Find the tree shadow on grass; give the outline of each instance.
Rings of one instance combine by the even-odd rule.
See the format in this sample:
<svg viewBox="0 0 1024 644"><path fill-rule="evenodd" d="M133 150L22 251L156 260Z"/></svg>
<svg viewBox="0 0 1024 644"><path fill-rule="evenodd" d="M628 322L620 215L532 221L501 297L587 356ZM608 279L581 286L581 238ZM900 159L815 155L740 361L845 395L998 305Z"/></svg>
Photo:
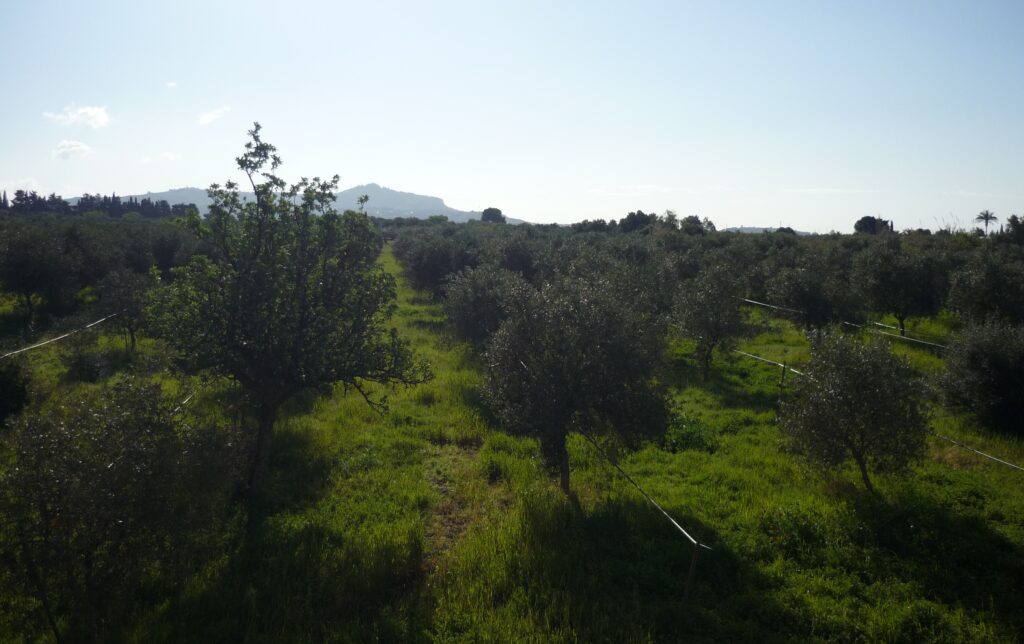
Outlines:
<svg viewBox="0 0 1024 644"><path fill-rule="evenodd" d="M314 521L295 525L285 520L267 520L225 561L201 577L201 586L186 593L149 624L143 639L186 642L370 641L417 641L429 630L431 614L426 599L420 540L403 535L392 538L360 535Z"/></svg>
<svg viewBox="0 0 1024 644"><path fill-rule="evenodd" d="M927 598L950 605L959 605L972 611L987 612L1020 637L1024 636L1024 607L1020 599L1020 591L1024 586L1024 550L990 527L981 517L957 513L941 505L926 495L905 488L897 491L894 498L886 500L864 496L855 502L856 517L862 522L856 532L860 546L873 549L871 574L882 580L892 576L920 584Z"/></svg>
<svg viewBox="0 0 1024 644"><path fill-rule="evenodd" d="M391 522L371 517L347 517L314 509L330 491L333 475L340 470L380 467L373 454L355 455L342 463L334 450L318 450L306 428L287 428L276 433L265 492L251 507L256 520L225 535L226 556L192 579L192 587L170 602L164 610L146 622L141 639L162 641L253 642L303 641L418 641L430 628L431 613L426 593L422 536L414 521Z"/></svg>
<svg viewBox="0 0 1024 644"><path fill-rule="evenodd" d="M520 555L511 559L512 574L498 601L517 596L528 598L528 609L540 628L554 632L567 632L578 641L777 641L804 634L800 619L770 597L770 583L721 543L712 529L676 508L666 508L693 534L710 545L713 550L700 549L690 596L683 602L694 546L653 508L640 499L608 501L583 512L567 502L530 500L523 510Z"/></svg>
<svg viewBox="0 0 1024 644"><path fill-rule="evenodd" d="M751 409L757 412L771 411L777 408L780 393L778 387L767 384L760 375L754 376L747 370L740 368L738 373L733 373L737 368L725 358L717 356L708 379L704 380L697 364L689 356L677 355L672 358L670 366L670 384L680 390L690 387L698 387L713 396L724 407L738 407ZM722 365L729 365L730 371L722 371Z"/></svg>

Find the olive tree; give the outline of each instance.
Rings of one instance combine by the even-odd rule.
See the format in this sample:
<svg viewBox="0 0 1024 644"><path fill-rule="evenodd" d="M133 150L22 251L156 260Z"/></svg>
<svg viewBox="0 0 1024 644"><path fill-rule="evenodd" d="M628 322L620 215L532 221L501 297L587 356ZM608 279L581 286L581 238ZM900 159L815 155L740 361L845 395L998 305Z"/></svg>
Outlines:
<svg viewBox="0 0 1024 644"><path fill-rule="evenodd" d="M702 268L696 278L686 281L677 295L674 310L674 319L682 334L696 341L696 353L705 381L709 376L714 349L728 349L745 328L740 306L743 284L742 279L732 267L725 263L717 262Z"/></svg>
<svg viewBox="0 0 1024 644"><path fill-rule="evenodd" d="M205 541L223 518L238 472L230 445L231 433L199 417L174 412L174 402L162 398L158 386L127 379L100 390L77 390L46 407L28 410L10 424L2 442L3 467L0 473L0 562L9 583L3 593L26 622L50 631L55 641L115 641L141 590L151 594L157 586L177 584L214 545ZM29 640L41 634L25 634Z"/></svg>
<svg viewBox="0 0 1024 644"><path fill-rule="evenodd" d="M927 252L908 249L895 237L885 237L859 254L854 261L854 282L872 309L880 313L891 313L898 322L900 336L906 336L906 319L911 316L923 316L935 314L940 310L947 289L945 273L934 250Z"/></svg>
<svg viewBox="0 0 1024 644"><path fill-rule="evenodd" d="M501 421L509 430L538 438L548 465L558 468L561 490L570 495L570 472L566 438L574 430L589 435L605 430L629 439L663 426L666 417L664 388L657 375L664 356L664 331L659 320L631 306L604 277L589 281L570 277L546 284L530 294L525 303L504 320L489 341L483 358L486 366L486 394Z"/></svg>
<svg viewBox="0 0 1024 644"><path fill-rule="evenodd" d="M531 287L519 274L489 264L474 268L467 268L451 276L444 287L444 308L457 336L479 347L494 333L516 304L522 300Z"/></svg>
<svg viewBox="0 0 1024 644"><path fill-rule="evenodd" d="M250 395L258 421L249 476L250 495L258 494L267 467L274 423L283 404L298 393L342 383L360 393L372 407L383 408L386 400L372 396L366 383L415 384L430 376L426 365L417 363L408 345L388 323L396 293L394 279L376 264L383 243L365 214L352 211L339 214L333 208L337 180L303 179L289 188L273 172L281 165L274 146L262 141L258 123L237 162L255 192L255 200L244 200L235 182L211 186L209 216L197 231L215 250L211 256L195 256L189 265L175 270L175 279L158 292L150 312L157 332L198 368L207 368L236 380Z"/></svg>
<svg viewBox="0 0 1024 644"><path fill-rule="evenodd" d="M117 312L117 317L113 320L123 333L126 352L134 353L136 348L137 334L142 326L145 300L149 291L157 285L159 273L155 270L149 273L136 273L126 269L118 269L107 274L97 285L100 299L110 311Z"/></svg>
<svg viewBox="0 0 1024 644"><path fill-rule="evenodd" d="M887 345L878 339L864 343L857 337L831 330L813 334L811 347L812 359L805 368L806 377L797 380L791 395L783 401L780 414L781 427L796 448L821 466L836 466L851 458L856 463L866 488L875 492L868 472L890 473L901 471L924 454L927 434L927 421L924 392L919 378L906 360L893 354Z"/></svg>
<svg viewBox="0 0 1024 644"><path fill-rule="evenodd" d="M987 321L971 323L954 338L946 352L945 370L940 376L940 383L946 403L952 407L970 412L987 425L998 429L1020 433L1024 407L1024 327L992 319Z"/></svg>

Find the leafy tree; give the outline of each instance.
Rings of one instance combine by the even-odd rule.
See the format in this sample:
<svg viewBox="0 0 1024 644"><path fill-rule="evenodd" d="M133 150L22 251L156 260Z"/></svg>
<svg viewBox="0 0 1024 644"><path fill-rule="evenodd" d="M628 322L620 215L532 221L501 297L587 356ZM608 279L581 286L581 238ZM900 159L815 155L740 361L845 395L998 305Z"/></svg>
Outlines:
<svg viewBox="0 0 1024 644"><path fill-rule="evenodd" d="M859 254L854 261L854 281L871 309L879 313L892 313L898 322L900 336L905 335L905 322L909 316L923 316L935 314L940 310L947 289L945 272L935 251L921 252L906 248L897 237L889 237L878 242Z"/></svg>
<svg viewBox="0 0 1024 644"><path fill-rule="evenodd" d="M855 222L854 227L855 233L866 234L881 234L892 230L891 222L884 219L871 216L864 216Z"/></svg>
<svg viewBox="0 0 1024 644"><path fill-rule="evenodd" d="M989 224L997 220L995 214L987 210L983 210L975 217L975 221L984 223L985 231L985 235L988 236L988 230Z"/></svg>
<svg viewBox="0 0 1024 644"><path fill-rule="evenodd" d="M395 243L394 251L414 286L419 289L429 290L439 294L446 279L451 275L465 268L478 265L479 261L471 241L463 234L456 234L452 229L453 225L444 223L444 227L439 230L419 231L401 236Z"/></svg>
<svg viewBox="0 0 1024 644"><path fill-rule="evenodd" d="M1024 327L996 320L970 323L954 338L946 352L945 369L939 380L947 404L972 413L988 426L1007 431L1021 432L1021 419L1024 413Z"/></svg>
<svg viewBox="0 0 1024 644"><path fill-rule="evenodd" d="M727 349L745 329L739 303L743 293L743 280L738 271L728 263L719 262L705 266L695 278L684 283L677 296L674 311L674 319L682 334L695 340L697 357L705 380L709 377L711 364L715 349Z"/></svg>
<svg viewBox="0 0 1024 644"><path fill-rule="evenodd" d="M863 318L863 304L855 289L850 284L853 256L849 249L839 245L830 243L826 245L810 246L795 260L772 270L764 285L769 301L801 312L799 319L807 328L820 329L831 324L838 324L844 321L855 322Z"/></svg>
<svg viewBox="0 0 1024 644"><path fill-rule="evenodd" d="M890 473L905 470L910 463L922 457L926 446L927 424L923 388L916 373L905 359L893 355L888 346L879 340L864 343L859 339L833 330L812 335L812 359L805 369L807 377L797 380L792 395L783 401L780 416L781 427L796 448L821 465L832 468L851 458L855 462L868 491L875 492L868 472Z"/></svg>
<svg viewBox="0 0 1024 644"><path fill-rule="evenodd" d="M664 354L664 335L661 321L624 306L611 283L601 277L591 281L568 278L546 284L501 324L489 342L483 359L486 365L486 395L505 426L514 432L538 437L547 463L557 469L562 490L570 495L569 462L565 439L572 430L589 434L609 430L628 439L663 426L666 418L664 389L657 377Z"/></svg>
<svg viewBox="0 0 1024 644"><path fill-rule="evenodd" d="M489 207L482 212L481 221L485 222L501 224L506 223L506 220L501 210L497 208Z"/></svg>
<svg viewBox="0 0 1024 644"><path fill-rule="evenodd" d="M244 201L235 183L210 186L210 218L199 230L215 250L213 257L195 257L187 267L176 269L174 281L158 292L151 310L155 330L198 368L208 368L238 381L251 396L258 422L248 484L253 498L259 493L267 467L273 428L280 406L298 393L341 383L358 391L374 408L382 408L386 400L372 398L365 383L410 384L422 382L430 375L425 365L416 362L406 342L384 327L393 309L395 283L375 262L383 245L365 214L348 211L340 215L332 208L338 177L328 181L304 179L289 188L273 173L281 163L274 147L261 139L257 123L237 163L251 184L256 199Z"/></svg>
<svg viewBox="0 0 1024 644"><path fill-rule="evenodd" d="M6 230L5 238L0 243L0 281L6 289L16 294L27 314L27 324L31 326L36 307L36 300L41 297L50 310L65 310L71 307L78 287L74 267L64 250L63 239L55 227L38 224L26 224Z"/></svg>
<svg viewBox="0 0 1024 644"><path fill-rule="evenodd" d="M149 291L156 287L158 280L156 270L152 273L141 274L123 269L111 272L98 283L99 298L110 311L118 314L114 321L124 334L125 350L134 353L136 346L136 336L143 323L144 307Z"/></svg>
<svg viewBox="0 0 1024 644"><path fill-rule="evenodd" d="M204 537L215 524L229 499L236 471L228 444L231 436L205 421L175 415L170 403L161 398L158 385L148 385L125 379L111 388L63 397L58 406L28 411L13 422L3 441L5 460L0 478L0 563L14 582L5 592L17 597L29 623L40 616L56 641L113 641L126 620L140 591L153 592L162 584L171 585L193 572L205 549Z"/></svg>
<svg viewBox="0 0 1024 644"><path fill-rule="evenodd" d="M949 307L958 312L965 318L983 320L993 316L999 316L1012 321L1024 320L1024 255L1019 247L1007 245L986 245L975 251L961 268L952 274L948 300Z"/></svg>
<svg viewBox="0 0 1024 644"><path fill-rule="evenodd" d="M519 274L490 265L485 265L475 268L468 268L452 276L445 286L444 308L458 336L480 347L497 330L503 320L526 298L531 287Z"/></svg>

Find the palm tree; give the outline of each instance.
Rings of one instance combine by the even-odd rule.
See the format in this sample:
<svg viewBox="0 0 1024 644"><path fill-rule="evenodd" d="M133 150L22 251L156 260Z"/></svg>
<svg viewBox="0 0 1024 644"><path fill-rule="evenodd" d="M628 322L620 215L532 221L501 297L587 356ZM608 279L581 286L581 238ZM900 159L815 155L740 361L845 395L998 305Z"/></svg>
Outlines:
<svg viewBox="0 0 1024 644"><path fill-rule="evenodd" d="M982 222L984 223L986 236L987 236L988 232L987 233L989 223L996 221L997 217L991 211L985 210L980 212L975 219L975 221Z"/></svg>

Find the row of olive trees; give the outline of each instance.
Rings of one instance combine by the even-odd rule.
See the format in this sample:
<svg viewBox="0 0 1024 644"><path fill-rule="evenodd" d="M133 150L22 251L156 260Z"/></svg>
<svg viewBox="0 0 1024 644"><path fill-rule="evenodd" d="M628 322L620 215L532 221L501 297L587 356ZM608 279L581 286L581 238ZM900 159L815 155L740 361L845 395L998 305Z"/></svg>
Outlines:
<svg viewBox="0 0 1024 644"><path fill-rule="evenodd" d="M810 254L823 262L800 272L781 271L757 284L774 253L751 259L749 246L731 243L652 247L651 243L631 245L589 234L589 242L580 244L560 230L528 244L532 274L504 268L501 257L478 242L474 247L474 265L442 278L445 306L456 333L480 349L487 370L490 400L508 427L539 437L567 487L565 437L569 431L595 431L582 423L576 404L587 399L567 383L588 382L589 372L620 382L603 370L600 352L584 367L572 358L582 336L599 347L591 325L556 311L557 298L538 299L537 293L554 292L570 278L579 279L572 288L586 295L588 305L599 307L600 298L585 287L599 282L618 308L607 318L626 318L634 330L640 323L635 311L651 311L646 329L674 329L693 340L696 359L707 380L715 351L731 348L747 328L740 298L762 287L804 294L796 303L808 309L796 318L812 330L812 363L794 395L783 407L784 424L795 445L816 461L829 465L848 459L857 464L867 488L873 488L868 472L902 471L923 453L928 404L934 398L917 373L881 343L865 343L848 333L827 330L830 324L859 317L866 309L894 314L903 333L907 317L933 314L941 308L950 275L942 241L889 237L878 240L825 240L822 253ZM992 340L985 358L979 358L980 324L972 322L955 340L941 385L947 404L976 412L984 422L993 424L1016 399L1006 388L1013 387L1021 363L1004 323L990 322L1002 329L1001 368L994 368ZM532 366L530 356L557 352L566 357ZM672 298L654 281L665 276L676 277ZM972 249L968 262L992 257L990 249ZM613 359L609 371L635 375ZM956 285L970 272L961 268L951 274ZM783 252L795 248L792 241L776 237ZM604 402L612 394L595 387L597 398ZM460 233L472 240L472 232L453 229L449 239ZM651 353L633 350L652 365ZM976 346L966 360L962 347ZM414 248L418 240L410 236L404 242ZM808 292L800 285L818 285ZM636 436L627 423L625 434ZM490 238L490 248L502 246ZM582 418L600 415L589 411Z"/></svg>

